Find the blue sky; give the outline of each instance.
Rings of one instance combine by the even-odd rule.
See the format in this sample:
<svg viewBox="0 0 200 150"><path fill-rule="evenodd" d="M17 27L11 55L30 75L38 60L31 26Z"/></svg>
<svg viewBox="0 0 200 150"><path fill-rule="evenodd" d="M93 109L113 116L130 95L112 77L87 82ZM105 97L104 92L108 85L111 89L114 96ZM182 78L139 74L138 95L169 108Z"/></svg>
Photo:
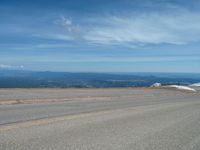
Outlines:
<svg viewBox="0 0 200 150"><path fill-rule="evenodd" d="M200 73L200 1L196 0L56 0L0 0L0 69L19 69L47 71L45 70L56 71L83 72L187 72Z"/></svg>

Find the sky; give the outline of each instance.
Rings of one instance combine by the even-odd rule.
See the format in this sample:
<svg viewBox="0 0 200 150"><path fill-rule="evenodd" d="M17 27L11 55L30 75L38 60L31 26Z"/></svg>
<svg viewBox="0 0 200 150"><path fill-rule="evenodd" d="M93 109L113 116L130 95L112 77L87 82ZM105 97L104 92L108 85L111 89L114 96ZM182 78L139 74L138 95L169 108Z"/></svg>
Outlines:
<svg viewBox="0 0 200 150"><path fill-rule="evenodd" d="M0 0L0 69L15 69L47 71L84 72L171 72L200 73L200 0L16 0Z"/></svg>

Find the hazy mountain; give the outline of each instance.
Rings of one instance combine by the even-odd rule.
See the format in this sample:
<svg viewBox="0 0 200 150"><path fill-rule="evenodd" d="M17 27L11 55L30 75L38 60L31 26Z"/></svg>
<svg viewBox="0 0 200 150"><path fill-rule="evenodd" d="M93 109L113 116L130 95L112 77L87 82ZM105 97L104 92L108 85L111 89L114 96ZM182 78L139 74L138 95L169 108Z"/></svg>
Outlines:
<svg viewBox="0 0 200 150"><path fill-rule="evenodd" d="M112 74L110 73L80 73L58 72L51 72L47 71L41 72L32 71L18 70L0 70L0 88L98 88L121 87L138 87L149 86L156 82L164 84L168 84L187 85L199 82L200 80L200 74L187 74L153 73L115 73Z"/></svg>

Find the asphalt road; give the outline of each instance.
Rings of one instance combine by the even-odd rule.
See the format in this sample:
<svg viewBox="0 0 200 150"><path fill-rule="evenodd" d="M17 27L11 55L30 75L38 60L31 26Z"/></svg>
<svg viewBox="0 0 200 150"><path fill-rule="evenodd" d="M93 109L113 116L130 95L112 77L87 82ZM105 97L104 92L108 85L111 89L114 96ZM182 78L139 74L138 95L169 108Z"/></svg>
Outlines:
<svg viewBox="0 0 200 150"><path fill-rule="evenodd" d="M183 92L160 89L129 89L127 90L86 90L76 91L78 90L67 91L63 90L62 92L53 90L44 91L40 91L38 99L45 100L35 103L33 100L31 104L0 105L0 150L78 150L128 150L132 149L145 150L200 150L200 92L194 93ZM18 99L30 100L35 95L27 96L23 91L5 90L0 92L0 94L4 93L4 97L0 101L7 101L11 99ZM57 101L50 102L47 100L53 97L57 92L59 92ZM59 95L66 92L71 94L66 101L62 100L66 98ZM31 91L36 94L37 96L37 91ZM21 93L16 96L16 92ZM30 89L27 93L31 93Z"/></svg>

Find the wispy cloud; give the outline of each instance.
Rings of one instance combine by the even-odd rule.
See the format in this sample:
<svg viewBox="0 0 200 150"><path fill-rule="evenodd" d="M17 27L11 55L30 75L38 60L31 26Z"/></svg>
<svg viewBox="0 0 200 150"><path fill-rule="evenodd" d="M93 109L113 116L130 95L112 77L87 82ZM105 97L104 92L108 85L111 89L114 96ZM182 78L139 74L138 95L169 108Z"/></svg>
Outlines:
<svg viewBox="0 0 200 150"><path fill-rule="evenodd" d="M100 44L111 44L109 45L118 44L131 44L135 45L144 44L159 44L163 43L174 44L184 44L192 42L199 41L200 39L200 13L196 12L191 12L187 10L177 9L176 12L168 13L170 12L165 12L157 13L159 12L143 13L131 13L131 12L127 15L116 16L110 15L88 19L87 25L83 24L81 25L73 24L72 20L67 19L64 17L62 17L59 23L68 31L68 36L72 38L69 40L74 40L81 39L86 42Z"/></svg>
<svg viewBox="0 0 200 150"><path fill-rule="evenodd" d="M61 17L57 20L56 21L55 23L65 28L67 32L66 33L65 35L59 35L55 37L60 37L62 38L66 36L68 37L68 40L78 40L82 39L85 31L85 28L80 26L79 24L73 22L71 18L67 18L63 16L59 16Z"/></svg>
<svg viewBox="0 0 200 150"><path fill-rule="evenodd" d="M24 35L25 40L27 36L30 36L42 40L78 41L82 44L87 44L112 45L124 45L134 47L139 45L152 44L160 44L164 43L171 44L186 44L192 42L200 41L200 12L198 11L189 10L186 6L177 6L173 3L168 3L164 1L160 2L154 1L147 1L143 2L134 2L135 4L139 3L138 7L133 5L133 9L129 7L121 9L120 8L118 13L115 12L119 9L114 9L114 13L107 12L96 13L94 10L94 14L87 15L83 15L81 11L76 13L70 13L63 11L63 15L56 14L57 18L48 14L47 16L36 20L28 20L25 25L20 22L14 25L16 26L11 25L9 26L15 27L12 31L7 24L3 24L1 33L5 31L14 33L18 36ZM29 21L31 25L28 24Z"/></svg>
<svg viewBox="0 0 200 150"><path fill-rule="evenodd" d="M162 43L177 44L183 44L191 42L200 40L200 15L192 13L187 12L183 12L179 14L173 14L169 15L165 14L140 14L135 16L123 17L108 17L105 22L109 20L106 26L98 28L94 27L85 37L86 40L92 41L98 43L107 43L105 44L120 43L147 44L158 44Z"/></svg>
<svg viewBox="0 0 200 150"><path fill-rule="evenodd" d="M73 32L71 31L74 30L75 27L74 26L72 23L72 20L70 18L66 18L63 16L61 16L59 20L56 21L56 23L61 25L66 28L69 32Z"/></svg>
<svg viewBox="0 0 200 150"><path fill-rule="evenodd" d="M70 41L74 40L73 35L66 34L54 33L42 33L38 34L33 34L32 37L34 37L44 39L55 40L66 41Z"/></svg>
<svg viewBox="0 0 200 150"><path fill-rule="evenodd" d="M65 58L59 58L61 59L54 61L57 62L77 62L89 62L93 63L98 62L102 63L103 62L109 62L113 63L122 62L134 62L138 63L151 62L175 62L192 61L200 61L200 57L196 56L197 57L193 56L147 56L149 57L145 56L141 57L142 56L134 57L103 57L93 56L93 58L85 56L79 57L75 57L71 56L73 57L67 59ZM42 62L49 61L44 59L40 61Z"/></svg>

